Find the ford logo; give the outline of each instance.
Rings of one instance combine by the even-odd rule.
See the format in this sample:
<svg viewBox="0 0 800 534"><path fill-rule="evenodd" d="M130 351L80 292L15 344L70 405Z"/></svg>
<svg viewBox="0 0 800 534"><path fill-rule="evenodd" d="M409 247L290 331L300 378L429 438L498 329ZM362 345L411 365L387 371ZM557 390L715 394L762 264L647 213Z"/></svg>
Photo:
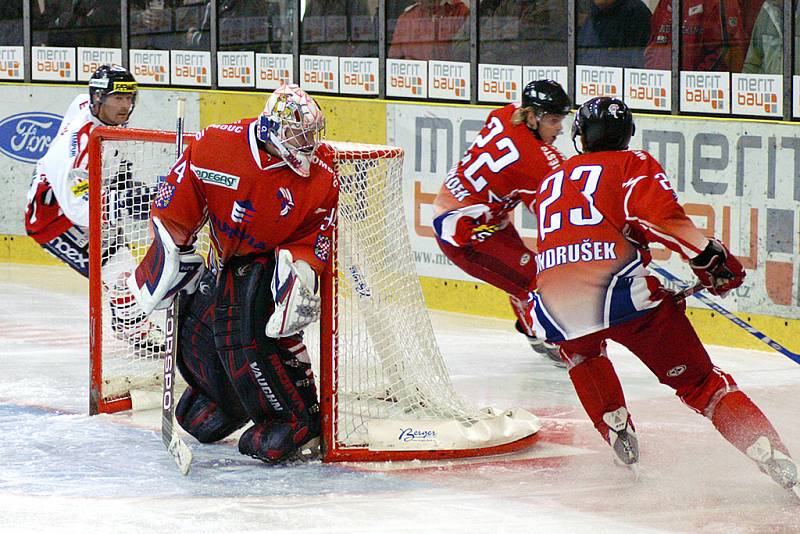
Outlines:
<svg viewBox="0 0 800 534"><path fill-rule="evenodd" d="M27 112L7 117L0 121L0 151L9 157L22 162L35 163L44 156L51 142L57 134L62 119L60 115L42 112Z"/></svg>

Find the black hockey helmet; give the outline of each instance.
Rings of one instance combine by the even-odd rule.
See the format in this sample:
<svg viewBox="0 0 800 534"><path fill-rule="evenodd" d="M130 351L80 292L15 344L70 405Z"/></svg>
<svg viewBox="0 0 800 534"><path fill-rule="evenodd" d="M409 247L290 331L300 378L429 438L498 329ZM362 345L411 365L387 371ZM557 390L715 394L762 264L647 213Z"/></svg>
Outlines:
<svg viewBox="0 0 800 534"><path fill-rule="evenodd" d="M97 69L92 75L89 81L89 93L92 110L95 115L99 112L99 106L103 104L107 95L114 93L133 93L133 105L131 112L135 106L138 89L138 84L132 74L124 67L117 65L104 64Z"/></svg>
<svg viewBox="0 0 800 534"><path fill-rule="evenodd" d="M533 107L537 115L548 113L558 115L567 115L571 108L571 102L569 97L559 83L553 80L543 79L533 81L527 84L523 90L522 95L522 107Z"/></svg>
<svg viewBox="0 0 800 534"><path fill-rule="evenodd" d="M619 99L607 97L596 97L582 104L576 114L572 129L572 137L574 146L579 153L586 152L621 150L627 150L631 138L635 131L635 127L631 112L627 105ZM576 138L580 137L583 150L578 150Z"/></svg>

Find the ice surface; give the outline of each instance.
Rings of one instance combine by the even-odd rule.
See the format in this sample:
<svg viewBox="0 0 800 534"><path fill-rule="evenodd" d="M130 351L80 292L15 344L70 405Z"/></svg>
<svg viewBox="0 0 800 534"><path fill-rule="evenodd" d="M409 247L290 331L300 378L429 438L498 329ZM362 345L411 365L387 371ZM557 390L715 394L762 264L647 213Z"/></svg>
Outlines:
<svg viewBox="0 0 800 534"><path fill-rule="evenodd" d="M204 446L187 437L196 459L190 476L182 477L160 443L158 414L87 415L88 367L88 312L85 281L65 268L0 264L0 525L0 532L317 532L321 533L430 532L458 533L553 532L800 532L800 505L718 435L708 421L687 409L637 361L618 345L609 348L638 428L643 478L635 483L629 472L612 464L612 454L588 421L565 373L531 352L510 322L434 312L434 327L458 391L478 405L524 406L540 416L544 423L539 442L529 450L502 458L429 463L411 462L336 465L313 462L272 468L238 454L234 440ZM710 347L716 364L728 371L769 416L794 454L800 455L797 401L800 396L800 367L776 353Z"/></svg>

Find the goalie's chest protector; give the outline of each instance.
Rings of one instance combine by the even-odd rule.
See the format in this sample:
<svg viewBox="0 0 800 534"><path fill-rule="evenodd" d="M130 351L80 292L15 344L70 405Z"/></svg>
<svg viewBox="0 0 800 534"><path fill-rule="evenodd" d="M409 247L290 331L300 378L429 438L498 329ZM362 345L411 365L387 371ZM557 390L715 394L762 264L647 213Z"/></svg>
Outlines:
<svg viewBox="0 0 800 534"><path fill-rule="evenodd" d="M255 140L254 123L252 119L236 123L209 127L191 149L191 168L196 192L202 195L212 229L212 237L218 258L223 262L232 256L270 252L280 245L313 241L320 229L320 220L327 215L331 216L336 204L336 185L329 157L321 146L315 155L310 177L302 177L291 170L282 160L259 150Z"/></svg>

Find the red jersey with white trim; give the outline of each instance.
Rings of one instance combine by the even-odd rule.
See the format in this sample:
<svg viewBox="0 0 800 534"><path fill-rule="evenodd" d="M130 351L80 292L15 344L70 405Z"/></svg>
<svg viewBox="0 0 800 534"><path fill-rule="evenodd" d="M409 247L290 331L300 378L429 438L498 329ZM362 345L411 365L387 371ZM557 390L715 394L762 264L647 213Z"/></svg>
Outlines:
<svg viewBox="0 0 800 534"><path fill-rule="evenodd" d="M37 162L27 198L28 202L25 219L27 233L39 243L46 243L68 230L71 226L88 227L89 221L88 140L92 130L103 123L91 113L88 95L82 94L75 98L68 109L57 134L51 143L45 155Z"/></svg>
<svg viewBox="0 0 800 534"><path fill-rule="evenodd" d="M338 199L338 181L333 171L332 151L323 143L314 154L309 178L298 175L279 157L271 156L258 147L255 133L256 119L244 119L230 124L212 125L200 132L178 160L160 186L150 213L160 218L177 245L190 244L207 220L211 225L211 249L208 263L217 270L231 257L272 252L277 248L290 249L295 260L303 259L320 274L331 254L333 225Z"/></svg>
<svg viewBox="0 0 800 534"><path fill-rule="evenodd" d="M573 156L556 172L549 175L540 184L536 208L538 224L537 285L532 313L538 335L552 342L577 338L634 318L657 305L668 294L646 268L651 259L645 245L653 241L661 243L685 258L693 258L705 248L709 240L685 214L661 166L649 153L642 151L608 151Z"/></svg>
<svg viewBox="0 0 800 534"><path fill-rule="evenodd" d="M509 224L508 214L521 201L531 212L536 199L536 193L541 179L564 161L563 155L553 146L542 142L525 124L513 125L512 120L513 113L520 107L516 104L509 104L490 113L484 126L461 160L449 173L434 203L436 217L434 228L440 238L453 246L461 246L468 243L473 233L466 221L483 217L484 221L497 220L499 224L492 227L496 232Z"/></svg>

